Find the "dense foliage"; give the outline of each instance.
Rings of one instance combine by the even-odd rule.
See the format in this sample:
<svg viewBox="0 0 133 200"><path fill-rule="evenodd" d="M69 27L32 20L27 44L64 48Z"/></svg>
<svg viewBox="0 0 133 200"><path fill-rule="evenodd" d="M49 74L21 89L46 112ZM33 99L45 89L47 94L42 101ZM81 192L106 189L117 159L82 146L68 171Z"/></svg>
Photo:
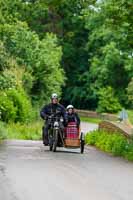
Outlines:
<svg viewBox="0 0 133 200"><path fill-rule="evenodd" d="M121 106L119 102L117 97L114 96L114 90L109 86L104 88L99 89L98 96L99 94L99 99L97 111L98 112L102 113L103 112L116 113L121 110Z"/></svg>
<svg viewBox="0 0 133 200"><path fill-rule="evenodd" d="M84 10L84 17L86 21L86 28L88 29L89 33L88 41L87 45L89 57L89 70L88 79L90 79L90 87L97 96L99 91L100 87L110 86L114 89L115 95L118 97L121 104L127 106L127 98L126 89L133 75L133 51L132 53L133 45L132 37L133 35L132 27L133 23L133 5L131 1L121 0L116 1L110 0L104 0L99 3L96 3L94 7L90 7Z"/></svg>
<svg viewBox="0 0 133 200"><path fill-rule="evenodd" d="M133 143L132 139L128 140L125 136L121 135L118 133L109 133L101 131L95 131L91 133L89 133L87 134L85 139L87 144L93 145L106 152L111 153L115 156L122 156L127 159L133 161Z"/></svg>
<svg viewBox="0 0 133 200"><path fill-rule="evenodd" d="M52 92L56 92L60 94L64 105L71 103L77 108L92 109L96 109L100 112L117 112L123 107L133 107L133 101L132 88L133 84L133 39L133 7L132 0L104 0L100 1L92 0L9 0L0 0L0 92L0 106L1 120L8 122L11 121L17 122L19 121L24 122L33 117L32 106L38 106L38 108L44 103L49 102L49 97ZM18 111L22 108L22 112Z"/></svg>

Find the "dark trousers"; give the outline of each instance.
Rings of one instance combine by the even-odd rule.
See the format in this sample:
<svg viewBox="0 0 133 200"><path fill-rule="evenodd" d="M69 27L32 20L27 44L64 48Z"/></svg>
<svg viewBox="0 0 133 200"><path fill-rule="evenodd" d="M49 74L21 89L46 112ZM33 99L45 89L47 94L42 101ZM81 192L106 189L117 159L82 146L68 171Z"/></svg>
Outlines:
<svg viewBox="0 0 133 200"><path fill-rule="evenodd" d="M46 123L44 128L44 125L42 128L42 135L43 143L44 145L48 145L49 144L48 131L50 127L49 124ZM63 142L62 141L60 136L59 134L58 142L59 144ZM61 130L62 135L64 138L63 134L64 130L63 132L64 128L62 125Z"/></svg>
<svg viewBox="0 0 133 200"><path fill-rule="evenodd" d="M45 128L43 125L42 130L42 134L43 144L48 145L49 141L48 140L48 133L49 125L47 124L45 124Z"/></svg>

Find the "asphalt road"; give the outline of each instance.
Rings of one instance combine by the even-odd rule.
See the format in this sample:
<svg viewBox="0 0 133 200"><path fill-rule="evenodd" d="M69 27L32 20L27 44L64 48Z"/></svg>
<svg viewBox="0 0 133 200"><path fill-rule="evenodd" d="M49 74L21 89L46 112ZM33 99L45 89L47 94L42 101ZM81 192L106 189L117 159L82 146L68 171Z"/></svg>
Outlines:
<svg viewBox="0 0 133 200"><path fill-rule="evenodd" d="M133 200L133 164L124 160L124 159L114 157L103 153L90 146L86 148L84 154L80 154L78 149L76 150L71 150L60 148L57 153L49 152L47 147L44 147L40 141L19 141L7 141L2 145L0 145L0 200Z"/></svg>
<svg viewBox="0 0 133 200"><path fill-rule="evenodd" d="M97 129L98 127L98 125L96 124L84 122L81 122L81 131L86 134L88 131L92 131Z"/></svg>

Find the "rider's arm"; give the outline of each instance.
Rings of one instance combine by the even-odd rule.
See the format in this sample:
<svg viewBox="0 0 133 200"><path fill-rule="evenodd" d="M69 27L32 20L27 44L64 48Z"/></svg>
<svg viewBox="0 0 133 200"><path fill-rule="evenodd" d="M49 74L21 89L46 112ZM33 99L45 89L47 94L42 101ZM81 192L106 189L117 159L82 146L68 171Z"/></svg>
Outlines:
<svg viewBox="0 0 133 200"><path fill-rule="evenodd" d="M63 117L64 122L63 123L65 127L67 124L67 117L65 107L62 105L60 105L61 113L62 118Z"/></svg>
<svg viewBox="0 0 133 200"><path fill-rule="evenodd" d="M44 106L40 112L40 115L42 119L46 119L47 117L47 106Z"/></svg>
<svg viewBox="0 0 133 200"><path fill-rule="evenodd" d="M77 113L75 113L75 116L77 120L77 124L79 127L80 123L80 119Z"/></svg>
<svg viewBox="0 0 133 200"><path fill-rule="evenodd" d="M65 113L64 118L64 123L66 127L68 123L68 113Z"/></svg>
<svg viewBox="0 0 133 200"><path fill-rule="evenodd" d="M62 115L65 120L66 114L66 112L64 106L62 106Z"/></svg>

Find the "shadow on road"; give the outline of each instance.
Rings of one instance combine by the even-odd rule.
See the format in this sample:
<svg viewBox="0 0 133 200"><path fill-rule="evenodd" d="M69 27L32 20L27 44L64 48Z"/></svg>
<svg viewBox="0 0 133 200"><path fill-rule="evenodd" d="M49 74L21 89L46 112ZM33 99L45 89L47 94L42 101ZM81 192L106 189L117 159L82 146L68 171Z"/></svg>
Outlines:
<svg viewBox="0 0 133 200"><path fill-rule="evenodd" d="M70 150L72 149L68 150L69 149L65 150L56 150L56 152L52 152L47 149L46 151L46 149L43 151L55 154L58 153L64 153L68 154L66 153L71 154L80 154L80 149L78 152L73 150L74 149Z"/></svg>

